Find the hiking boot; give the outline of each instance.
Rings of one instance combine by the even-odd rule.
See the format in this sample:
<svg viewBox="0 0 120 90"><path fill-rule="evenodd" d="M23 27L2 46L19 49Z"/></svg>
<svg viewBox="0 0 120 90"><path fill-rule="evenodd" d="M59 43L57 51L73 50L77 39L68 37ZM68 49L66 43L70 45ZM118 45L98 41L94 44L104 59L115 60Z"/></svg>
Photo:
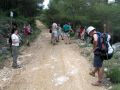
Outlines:
<svg viewBox="0 0 120 90"><path fill-rule="evenodd" d="M28 41L27 46L30 47L30 43Z"/></svg>
<svg viewBox="0 0 120 90"><path fill-rule="evenodd" d="M102 82L100 81L95 82L97 83L92 83L93 86L101 86L102 84Z"/></svg>
<svg viewBox="0 0 120 90"><path fill-rule="evenodd" d="M94 72L90 72L89 75L92 75L90 76L95 77L95 73Z"/></svg>
<svg viewBox="0 0 120 90"><path fill-rule="evenodd" d="M11 66L14 68L12 69L18 69L22 67L19 65L15 66Z"/></svg>

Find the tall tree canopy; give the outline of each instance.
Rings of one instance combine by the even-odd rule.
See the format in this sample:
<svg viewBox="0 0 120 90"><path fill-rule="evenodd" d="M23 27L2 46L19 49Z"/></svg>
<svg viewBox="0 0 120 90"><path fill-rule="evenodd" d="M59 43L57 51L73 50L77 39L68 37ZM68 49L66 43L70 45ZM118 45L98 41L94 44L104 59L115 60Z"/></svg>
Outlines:
<svg viewBox="0 0 120 90"><path fill-rule="evenodd" d="M1 0L0 3L0 10L7 11L13 10L15 12L19 14L21 14L25 16L32 16L36 15L37 10L38 6L38 4L43 2L43 0Z"/></svg>
<svg viewBox="0 0 120 90"><path fill-rule="evenodd" d="M120 26L120 22L119 24L120 18L120 5L119 0L116 0L116 3L108 3L108 0L51 0L49 5L49 9L45 11L45 13L47 24L50 24L53 20L57 21L61 23L63 23L67 21L71 21L71 22L76 24L77 23L82 24L87 26L90 25L94 25L98 30L105 31L109 31L114 34L116 30L120 35L120 30L119 32ZM117 34L116 35L117 37Z"/></svg>

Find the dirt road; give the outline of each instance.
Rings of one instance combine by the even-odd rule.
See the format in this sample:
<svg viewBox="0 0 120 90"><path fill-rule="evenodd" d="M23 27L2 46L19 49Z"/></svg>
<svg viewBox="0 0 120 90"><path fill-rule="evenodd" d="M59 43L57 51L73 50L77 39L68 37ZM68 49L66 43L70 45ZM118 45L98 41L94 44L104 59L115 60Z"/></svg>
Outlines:
<svg viewBox="0 0 120 90"><path fill-rule="evenodd" d="M38 21L36 21L37 24L40 29L41 27L42 33L37 39L30 47L23 51L21 56L19 58L19 62L25 63L23 64L23 68L19 71L16 71L16 72L20 71L14 76L9 86L3 89L6 90L104 90L103 87L95 87L90 84L94 81L95 81L95 79L88 75L89 71L90 64L89 63L84 57L80 55L79 46L74 43L69 45L65 45L63 41L62 41L57 45L54 46L50 44L50 34L48 33L48 29Z"/></svg>

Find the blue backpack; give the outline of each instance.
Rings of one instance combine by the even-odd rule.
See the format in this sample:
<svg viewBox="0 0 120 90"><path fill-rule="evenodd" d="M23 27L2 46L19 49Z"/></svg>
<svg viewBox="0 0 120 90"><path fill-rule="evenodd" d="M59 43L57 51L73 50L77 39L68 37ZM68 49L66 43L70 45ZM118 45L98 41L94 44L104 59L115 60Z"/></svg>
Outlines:
<svg viewBox="0 0 120 90"><path fill-rule="evenodd" d="M94 33L97 34L98 38L98 45L97 46L99 50L99 54L100 54L102 59L104 60L108 60L112 58L113 54L112 52L112 54L108 54L108 50L109 46L108 43L109 43L108 39L108 35L110 34L104 33L96 32L98 33Z"/></svg>

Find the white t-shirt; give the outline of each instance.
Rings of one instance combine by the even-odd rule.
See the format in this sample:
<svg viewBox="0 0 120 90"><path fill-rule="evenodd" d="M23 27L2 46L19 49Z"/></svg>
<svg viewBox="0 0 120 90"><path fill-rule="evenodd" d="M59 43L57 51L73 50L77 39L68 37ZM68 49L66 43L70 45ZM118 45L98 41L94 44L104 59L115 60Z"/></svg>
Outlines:
<svg viewBox="0 0 120 90"><path fill-rule="evenodd" d="M15 34L12 34L11 38L12 40L12 46L19 46L20 40L19 41L19 36Z"/></svg>
<svg viewBox="0 0 120 90"><path fill-rule="evenodd" d="M52 30L55 31L57 30L57 25L58 24L54 23L52 25Z"/></svg>

